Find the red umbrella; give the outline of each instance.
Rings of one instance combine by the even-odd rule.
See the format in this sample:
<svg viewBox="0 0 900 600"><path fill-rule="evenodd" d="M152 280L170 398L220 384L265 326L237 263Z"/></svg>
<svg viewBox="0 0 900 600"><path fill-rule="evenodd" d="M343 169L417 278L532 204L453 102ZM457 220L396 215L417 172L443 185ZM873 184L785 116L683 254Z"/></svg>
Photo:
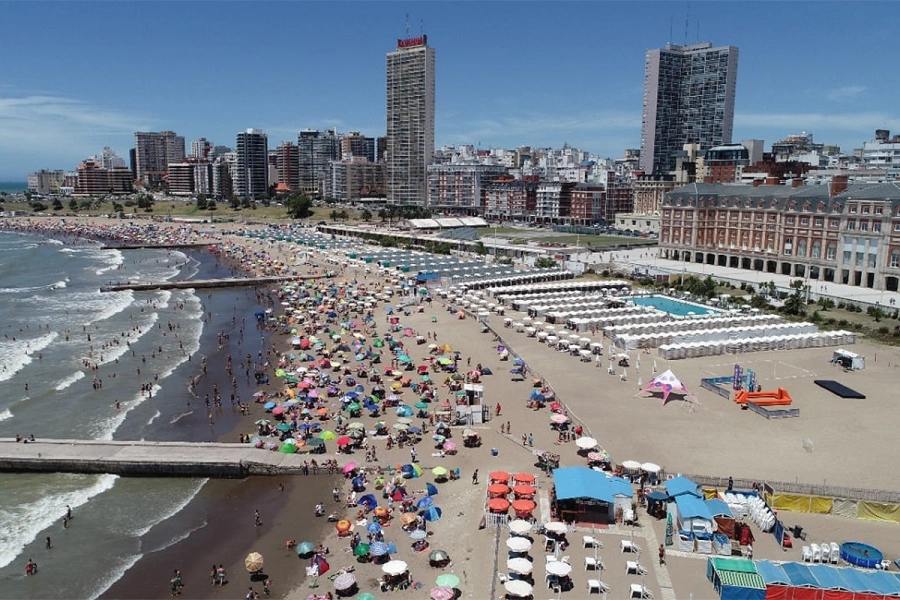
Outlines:
<svg viewBox="0 0 900 600"><path fill-rule="evenodd" d="M496 496L504 496L508 494L510 490L506 484L500 483L496 483L488 486L487 490L489 494Z"/></svg>
<svg viewBox="0 0 900 600"><path fill-rule="evenodd" d="M347 436L343 436L337 439L337 445L340 446L345 446L350 444L351 442L351 438Z"/></svg>
<svg viewBox="0 0 900 600"><path fill-rule="evenodd" d="M510 477L509 473L502 471L494 471L489 474L489 480L492 482L499 482L504 483L508 481Z"/></svg>
<svg viewBox="0 0 900 600"><path fill-rule="evenodd" d="M275 415L280 415L284 413L284 408L280 407L277 407L273 409L272 414Z"/></svg>
<svg viewBox="0 0 900 600"><path fill-rule="evenodd" d="M518 513L530 513L535 509L536 505L533 501L525 499L521 499L513 502L512 505L513 509Z"/></svg>
<svg viewBox="0 0 900 600"><path fill-rule="evenodd" d="M531 474L525 473L518 473L512 478L516 483L533 484L535 481L535 476Z"/></svg>
<svg viewBox="0 0 900 600"><path fill-rule="evenodd" d="M300 340L300 348L303 349L308 349L310 345L310 343L308 339L305 338Z"/></svg>
<svg viewBox="0 0 900 600"><path fill-rule="evenodd" d="M556 412L554 411L558 411L562 409L562 405L558 402L554 402L550 404L550 410Z"/></svg>
<svg viewBox="0 0 900 600"><path fill-rule="evenodd" d="M487 507L493 512L504 512L508 510L510 505L509 501L504 498L493 498L488 500Z"/></svg>
<svg viewBox="0 0 900 600"><path fill-rule="evenodd" d="M531 485L517 485L513 488L513 492L518 496L527 496L532 497L536 492L536 488Z"/></svg>

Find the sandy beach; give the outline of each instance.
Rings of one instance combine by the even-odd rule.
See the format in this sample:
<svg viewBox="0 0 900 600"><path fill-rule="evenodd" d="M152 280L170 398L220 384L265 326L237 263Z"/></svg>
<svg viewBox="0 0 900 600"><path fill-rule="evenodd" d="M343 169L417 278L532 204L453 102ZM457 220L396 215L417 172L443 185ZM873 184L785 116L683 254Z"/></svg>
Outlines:
<svg viewBox="0 0 900 600"><path fill-rule="evenodd" d="M395 523L385 536L399 548L395 557L406 561L419 588L380 594L376 581L382 573L377 565L358 563L332 525L311 516L314 503L323 499L331 511L330 478L318 476L313 486L303 477L211 482L203 492L211 506L209 525L158 555L147 556L104 595L110 598L157 598L167 596L171 570L181 568L185 583L183 598L243 597L251 584L242 559L251 550L264 554L273 596L304 599L312 593L335 591L326 577L319 579L317 588L310 588L302 568L308 564L283 546L286 538L328 545L332 571L353 567L361 591L402 599L426 597L438 574L451 572L460 578L461 597L475 599L500 596L499 573L505 572L507 533L480 528L487 472L497 469L537 474L536 520L549 521L549 482L535 466L534 448L558 452L563 466L585 464L573 443L558 445L546 409L537 412L524 407L532 386L529 380L518 382L509 378L510 363L500 361L496 346L502 342L550 383L570 412L618 463L628 459L660 463L669 473L689 473L754 481L784 481L891 490L900 488L900 476L889 469L859 468L879 452L898 424L889 395L900 360L898 349L858 344L852 349L867 356L867 369L847 374L829 365L830 347L666 362L653 355L633 355L627 381L537 342L502 326L502 318L490 317L501 340L481 331L473 319L458 320L438 301L430 309L401 318L402 325L421 333L429 332L461 353L461 364L480 363L495 372L483 379L487 404L502 404L502 414L477 428L485 443L478 449L461 448L456 456L436 457L429 436L418 446L418 459L427 476L407 482L413 498L422 498L431 467L460 468L461 480L439 484L435 503L442 508L443 518L428 524L430 548L447 550L453 564L442 571L428 566L427 553L414 553L407 535ZM664 535L664 522L654 522L643 512L640 527L614 526L593 532L605 543L598 555L608 568L589 577L601 579L612 587L611 597L623 597L632 583L643 583L657 598L710 597L714 592L705 578L705 558L670 552L666 566L657 565L655 549ZM735 362L757 371L763 389L788 388L802 414L799 418L768 421L698 387L700 377L730 374ZM822 515L784 514L786 524L801 524L819 541L864 540L881 548L887 556L900 556L895 526ZM292 248L286 243L229 236L220 229L214 241L242 244L249 253L264 253L302 275L328 267L340 270L336 278L378 283L379 274L344 270L342 265L295 266ZM700 404L667 403L638 392L638 378L645 383L652 377L654 361L658 372L671 368L695 393ZM583 532L572 532L566 553L574 569L575 589L564 594L568 598L588 597L583 562L595 554L578 543ZM772 537L756 530L755 558L799 559L799 546L784 553ZM841 400L812 384L816 378L836 379L867 394L866 400ZM632 540L643 549L639 559L649 572L644 578L625 574L625 562L633 558L618 551L621 540ZM411 459L407 448L386 450L383 442L375 442L381 467L405 464ZM231 581L224 589L210 585L208 574L211 563L224 563ZM536 535L534 579L539 596L543 593L543 539ZM235 427L218 435L232 442L239 431L246 432L246 419L236 418ZM413 344L406 348L417 365L427 356L426 347ZM277 352L288 352L288 340L274 336L272 343ZM260 510L263 526L253 525L253 511ZM523 445L522 434L532 434L533 446ZM479 470L479 485L471 484L474 470ZM339 459L364 462L360 454ZM439 399L449 399L449 392L441 387ZM364 416L362 420L369 429L375 420ZM355 515L355 509L342 509L342 515ZM376 307L375 318L383 319L383 311ZM511 434L499 433L509 423ZM256 405L251 422L261 413Z"/></svg>

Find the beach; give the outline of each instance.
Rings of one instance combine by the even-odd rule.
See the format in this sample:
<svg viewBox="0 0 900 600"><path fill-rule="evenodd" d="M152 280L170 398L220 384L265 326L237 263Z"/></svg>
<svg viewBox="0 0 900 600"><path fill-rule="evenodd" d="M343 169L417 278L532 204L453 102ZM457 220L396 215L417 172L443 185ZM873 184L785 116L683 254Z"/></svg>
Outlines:
<svg viewBox="0 0 900 600"><path fill-rule="evenodd" d="M889 393L900 359L897 349L858 344L853 349L870 357L865 371L850 374L830 372L830 348L665 362L654 355L641 356L624 381L592 363L581 362L502 326L502 319L490 317L495 332L484 333L472 317L460 319L438 300L423 310L400 317L402 326L458 350L465 369L480 363L495 373L482 379L487 405L502 405L501 415L473 428L484 438L482 446L442 457L427 434L416 449L425 476L408 480L407 490L416 500L423 498L432 467L459 468L460 480L439 484L434 500L444 512L442 518L428 524L430 549L446 549L453 563L444 570L429 567L426 553L416 553L396 522L386 528L420 588L391 592L391 598L423 598L441 572L458 575L463 598L486 598L498 590L497 572L505 570L507 534L479 528L488 472L499 469L537 475L536 520L549 521L549 481L536 467L535 449L558 452L563 466L586 463L572 443L558 444L546 410L526 409L532 378L514 382L496 347L503 344L527 363L535 376L545 378L572 417L619 462L629 459L659 463L670 473L688 473L753 481L792 481L897 490L900 483L889 469L859 469L859 461L876 454L897 423L891 410ZM108 598L156 598L169 596L169 581L175 568L182 571L185 598L244 597L249 586L261 592L261 582L251 581L242 560L251 550L264 554L273 597L301 598L334 590L325 576L311 589L303 568L309 564L283 545L288 538L329 546L332 571L353 567L360 590L378 593L379 566L355 561L346 538L338 538L334 525L312 515L316 501L352 519L357 510L332 501L330 490L339 481L342 499L350 490L346 478L322 475L207 482L174 523L204 523L184 539L160 551L147 553L102 595ZM644 524L636 531L622 525L595 532L607 542L602 554L610 569L601 575L616 597L634 580L621 573L617 544L624 539L638 540L650 573L645 585L661 598L669 580L678 597L712 595L712 587L704 578L704 564L695 557L672 555L665 570L650 560L665 528L643 516ZM700 377L728 375L736 361L757 371L763 388L788 387L802 417L771 422L698 388ZM224 226L213 235L185 234L188 239L240 245L251 256L267 255L267 261L241 266L258 274L289 271L299 274L319 274L327 268L337 272L333 280L385 285L378 271L351 270L340 263L295 264L294 250L288 243L230 235ZM274 296L250 290L212 292L220 305L206 329L209 373L223 373L230 344L218 344L221 331L234 336L241 316L227 306L277 306ZM821 538L859 533L891 555L900 555L900 546L894 541L895 525L860 522L836 517L797 514L785 519L803 524ZM254 402L250 418L230 409L227 398L209 426L202 407L196 426L174 425L169 439L217 439L234 443L263 412ZM638 379L648 382L656 362L656 372L670 368L696 392L699 404L667 403L638 392ZM361 454L329 456L364 464L368 471L407 464L411 459L408 448L385 449L384 440L372 441L380 460L366 464ZM826 397L811 381L824 376L837 378L867 394L863 402ZM799 558L799 547L785 554L770 535L759 534L755 558ZM290 351L289 337L272 332L263 345L274 359ZM209 570L212 563L224 565L230 577L226 588L210 585ZM427 344L416 345L413 338L403 338L416 365L428 359ZM590 551L573 542L568 552L577 572ZM211 375L197 382L197 403L218 379L225 389L228 381ZM385 312L380 305L374 312L373 334L386 330ZM585 577L576 575L579 587L565 597L583 597ZM867 431L847 444L848 431ZM452 395L440 385L439 399L452 399ZM377 419L363 416L361 420L369 430ZM273 378L266 390L279 390L279 380ZM471 482L476 468L481 476L478 485ZM262 525L254 525L255 510L260 512Z"/></svg>

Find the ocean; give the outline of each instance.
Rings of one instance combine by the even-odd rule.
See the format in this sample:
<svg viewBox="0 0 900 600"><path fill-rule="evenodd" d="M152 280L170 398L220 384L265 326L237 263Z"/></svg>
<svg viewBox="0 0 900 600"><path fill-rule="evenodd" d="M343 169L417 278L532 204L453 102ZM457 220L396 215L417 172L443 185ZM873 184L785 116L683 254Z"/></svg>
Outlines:
<svg viewBox="0 0 900 600"><path fill-rule="evenodd" d="M195 254L159 249L137 250L102 250L97 244L57 240L5 231L0 232L0 437L33 436L38 439L138 439L203 441L218 438L235 419L234 414L218 415L214 429L202 397L212 389L212 374L199 379L193 395L188 384L201 370L202 357L222 349L222 332L231 333L252 319L256 298L254 290L228 290L200 296L192 290L100 293L99 286L116 280L148 281L229 276L229 268L202 250ZM208 481L200 479L136 479L105 475L46 474L1 474L0 483L0 585L6 598L89 598L101 594L144 555L172 545L205 524L202 510L185 510ZM256 353L267 342L255 333L240 351ZM30 558L39 564L39 576L25 577L24 568ZM75 515L66 529L61 521L69 504ZM240 391L249 398L249 382L241 382ZM223 405L229 406L229 393L223 393ZM48 535L54 548L44 548Z"/></svg>
<svg viewBox="0 0 900 600"><path fill-rule="evenodd" d="M6 192L10 194L21 193L28 189L28 185L26 181L0 181L0 192Z"/></svg>

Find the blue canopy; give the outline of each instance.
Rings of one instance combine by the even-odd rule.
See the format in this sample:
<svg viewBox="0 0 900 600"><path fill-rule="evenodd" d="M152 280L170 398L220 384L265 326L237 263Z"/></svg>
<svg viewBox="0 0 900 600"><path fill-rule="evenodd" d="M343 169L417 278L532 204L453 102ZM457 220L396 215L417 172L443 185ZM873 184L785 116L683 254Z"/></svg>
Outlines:
<svg viewBox="0 0 900 600"><path fill-rule="evenodd" d="M428 496L438 495L438 488L433 484L429 482L430 483L426 483L426 489Z"/></svg>
<svg viewBox="0 0 900 600"><path fill-rule="evenodd" d="M683 494L676 497L675 500L679 515L684 519L700 518L708 520L712 520L712 516L705 502L698 498L689 494Z"/></svg>
<svg viewBox="0 0 900 600"><path fill-rule="evenodd" d="M766 585L790 585L790 579L784 571L780 564L768 561L757 561L756 566L758 574L762 577Z"/></svg>
<svg viewBox="0 0 900 600"><path fill-rule="evenodd" d="M631 483L619 477L608 477L607 480L609 484L611 491L614 496L623 496L631 498L634 494Z"/></svg>
<svg viewBox="0 0 900 600"><path fill-rule="evenodd" d="M785 563L781 566L784 572L790 579L792 586L801 587L819 587L818 581L806 565L798 563Z"/></svg>
<svg viewBox="0 0 900 600"><path fill-rule="evenodd" d="M689 479L683 476L678 476L665 482L666 491L670 497L676 497L685 494L689 494L699 498L701 497L697 490L698 487L696 483Z"/></svg>
<svg viewBox="0 0 900 600"><path fill-rule="evenodd" d="M712 517L721 516L725 516L733 519L733 514L731 510L725 502L717 498L713 498L705 501L710 514Z"/></svg>
<svg viewBox="0 0 900 600"><path fill-rule="evenodd" d="M558 500L577 499L589 499L598 500L608 503L614 503L614 496L607 477L603 473L584 467L576 466L554 469L553 473L556 496Z"/></svg>

